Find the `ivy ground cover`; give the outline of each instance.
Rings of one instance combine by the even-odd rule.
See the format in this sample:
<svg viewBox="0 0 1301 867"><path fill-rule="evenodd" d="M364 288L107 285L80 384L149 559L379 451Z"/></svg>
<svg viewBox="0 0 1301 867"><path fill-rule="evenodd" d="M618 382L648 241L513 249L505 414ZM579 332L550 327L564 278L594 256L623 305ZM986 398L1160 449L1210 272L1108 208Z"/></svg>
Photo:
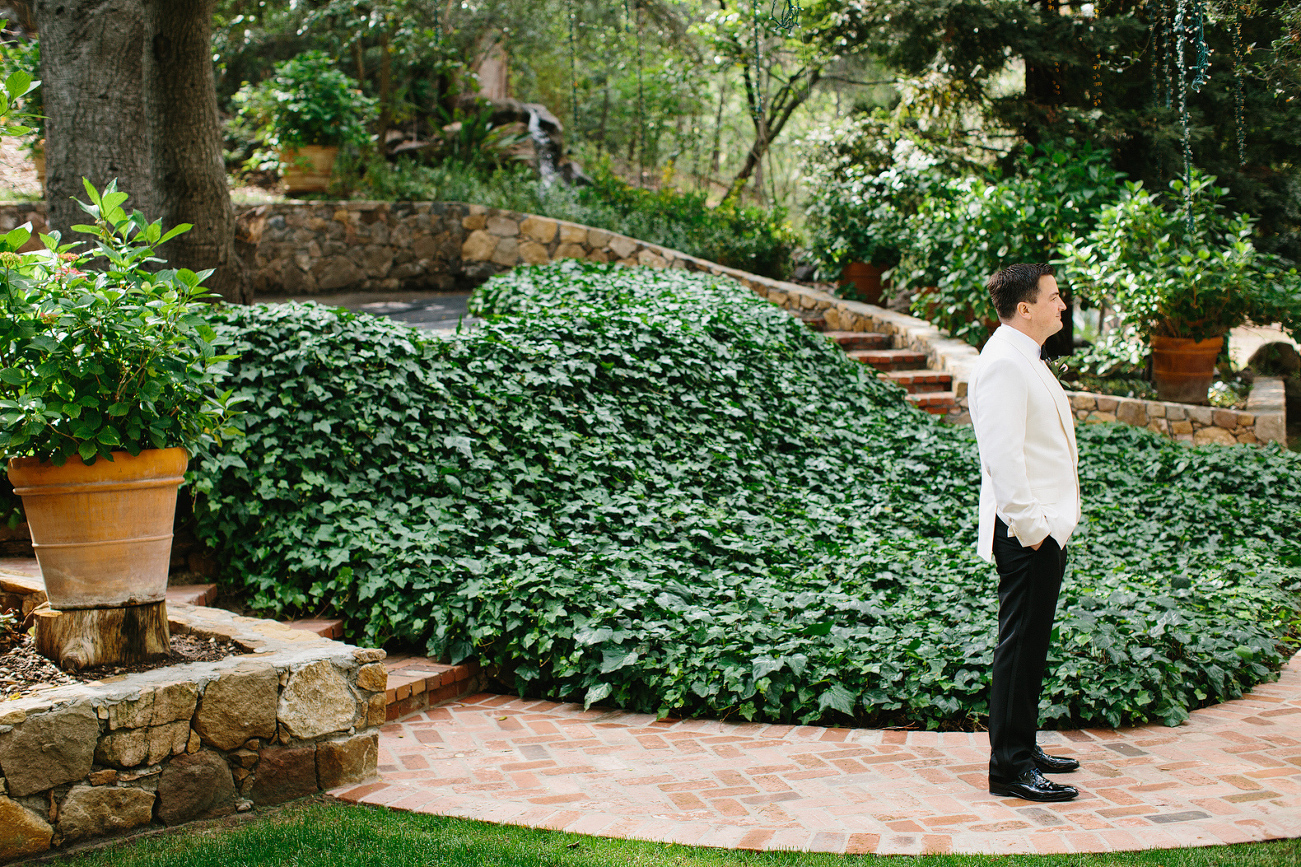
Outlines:
<svg viewBox="0 0 1301 867"><path fill-rule="evenodd" d="M240 358L229 367L227 384L245 398L245 437L200 457L192 474L200 534L220 550L227 575L257 608L277 613L330 613L348 618L354 636L460 660L472 656L520 694L615 705L637 711L802 722L976 726L985 712L996 619L995 571L973 554L978 472L973 434L907 407L900 393L791 317L728 280L571 262L517 270L482 286L474 301L488 324L442 340L381 319L308 305L222 309L216 327ZM1295 640L1301 576L1301 456L1270 448L1186 448L1144 431L1100 424L1079 431L1086 520L1073 541L1044 696L1048 724L1178 722L1195 706L1221 700L1273 675Z"/></svg>

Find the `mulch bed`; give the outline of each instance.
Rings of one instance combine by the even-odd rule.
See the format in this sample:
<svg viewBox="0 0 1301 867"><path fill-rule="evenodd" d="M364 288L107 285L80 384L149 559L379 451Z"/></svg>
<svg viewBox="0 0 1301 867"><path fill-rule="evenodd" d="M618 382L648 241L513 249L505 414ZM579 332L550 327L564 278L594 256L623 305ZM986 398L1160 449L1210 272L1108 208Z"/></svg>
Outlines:
<svg viewBox="0 0 1301 867"><path fill-rule="evenodd" d="M74 672L66 672L35 651L33 637L24 635L19 642L0 657L0 701L17 698L35 689L58 686L79 682L90 682L121 674L147 671L168 666L192 662L213 661L244 652L236 645L228 641L185 634L171 636L171 653L146 662L129 665L102 665Z"/></svg>

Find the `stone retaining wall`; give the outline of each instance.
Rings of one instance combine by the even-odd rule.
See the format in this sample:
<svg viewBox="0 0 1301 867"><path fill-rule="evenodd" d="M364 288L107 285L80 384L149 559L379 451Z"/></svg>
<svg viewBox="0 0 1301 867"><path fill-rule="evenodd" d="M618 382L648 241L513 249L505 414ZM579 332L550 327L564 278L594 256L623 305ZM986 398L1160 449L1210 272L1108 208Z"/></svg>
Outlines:
<svg viewBox="0 0 1301 867"><path fill-rule="evenodd" d="M253 273L256 293L302 295L347 291L368 292L468 288L520 264L538 264L564 258L692 270L730 277L796 315L822 315L833 330L882 332L891 336L894 348L925 352L931 369L950 373L958 407L948 418L955 423L968 423L966 389L979 352L921 319L859 302L846 300L817 289L758 276L615 233L558 220L456 202L291 202L237 207L237 248ZM1270 379L1256 381L1261 394L1243 413L1156 402L1071 393L1077 416L1082 422L1115 420L1150 428L1182 441L1227 443L1286 442L1285 412L1281 396L1276 401ZM30 220L39 229L44 226L44 203L0 205L0 232Z"/></svg>
<svg viewBox="0 0 1301 867"><path fill-rule="evenodd" d="M216 662L186 664L37 691L0 704L0 861L34 855L75 842L152 825L173 825L282 802L377 775L378 729L386 720L384 651L353 647L275 623L188 605L168 605L172 632L232 640L247 652ZM6 592L13 592L17 581L6 575Z"/></svg>

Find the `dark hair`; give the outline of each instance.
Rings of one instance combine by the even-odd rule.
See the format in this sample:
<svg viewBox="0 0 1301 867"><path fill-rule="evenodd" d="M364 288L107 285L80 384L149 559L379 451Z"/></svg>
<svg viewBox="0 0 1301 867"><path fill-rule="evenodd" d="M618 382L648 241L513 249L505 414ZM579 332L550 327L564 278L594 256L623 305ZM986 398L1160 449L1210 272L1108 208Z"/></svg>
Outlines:
<svg viewBox="0 0 1301 867"><path fill-rule="evenodd" d="M1032 303L1037 299L1039 279L1044 276L1054 276L1055 272L1052 266L1047 264L1015 264L998 271L989 278L986 285L992 302L1000 319L1004 321L1010 320L1015 314L1017 305L1023 301Z"/></svg>

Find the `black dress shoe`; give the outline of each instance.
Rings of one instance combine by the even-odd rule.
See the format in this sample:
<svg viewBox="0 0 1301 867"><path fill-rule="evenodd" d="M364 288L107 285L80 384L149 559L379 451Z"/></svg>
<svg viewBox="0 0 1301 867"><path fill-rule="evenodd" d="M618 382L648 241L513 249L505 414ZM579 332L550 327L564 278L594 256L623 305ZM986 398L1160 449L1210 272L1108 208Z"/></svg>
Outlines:
<svg viewBox="0 0 1301 867"><path fill-rule="evenodd" d="M1042 773L1065 773L1075 771L1080 767L1080 763L1075 758L1052 756L1048 755L1036 744L1033 753L1033 759L1036 766Z"/></svg>
<svg viewBox="0 0 1301 867"><path fill-rule="evenodd" d="M990 794L1020 798L1031 801L1048 802L1068 801L1077 797L1078 792L1074 787L1058 784L1049 780L1036 768L1032 768L1013 781L1005 782L989 781Z"/></svg>

